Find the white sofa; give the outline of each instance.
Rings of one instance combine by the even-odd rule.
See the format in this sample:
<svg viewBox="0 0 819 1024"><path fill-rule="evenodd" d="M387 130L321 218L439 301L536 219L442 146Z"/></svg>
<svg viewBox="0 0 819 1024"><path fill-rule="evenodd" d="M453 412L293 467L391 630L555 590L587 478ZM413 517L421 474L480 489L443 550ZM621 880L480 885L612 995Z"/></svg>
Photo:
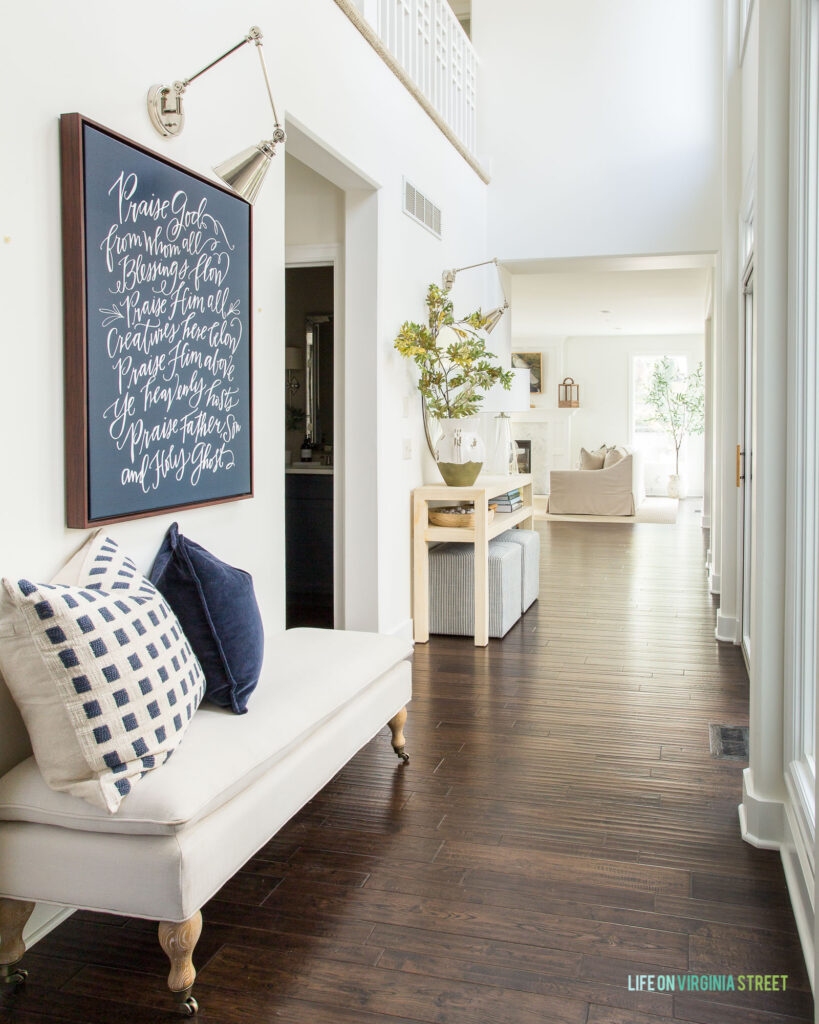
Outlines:
<svg viewBox="0 0 819 1024"><path fill-rule="evenodd" d="M201 906L388 722L395 751L405 763L403 729L411 688L411 642L377 634L297 628L268 639L265 668L246 715L240 716L206 703L194 715L183 743L166 765L146 775L113 816L77 798L47 788L33 759L25 727L1 678L0 683L0 970L9 982L20 982L26 974L16 966L23 954L22 929L36 901L159 921L159 939L171 961L169 985L184 1013L194 1014L192 950L201 930Z"/></svg>
<svg viewBox="0 0 819 1024"><path fill-rule="evenodd" d="M548 512L555 514L594 515L603 516L633 516L639 506L645 499L642 456L632 448L624 446L618 450L624 455L622 459L608 468L551 471L548 504Z"/></svg>

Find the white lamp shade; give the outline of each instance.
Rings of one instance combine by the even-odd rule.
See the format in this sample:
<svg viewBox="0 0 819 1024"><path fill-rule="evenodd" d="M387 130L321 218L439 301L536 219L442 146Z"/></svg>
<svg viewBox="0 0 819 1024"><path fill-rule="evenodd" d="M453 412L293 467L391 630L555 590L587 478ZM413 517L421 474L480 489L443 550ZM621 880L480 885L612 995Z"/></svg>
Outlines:
<svg viewBox="0 0 819 1024"><path fill-rule="evenodd" d="M304 369L304 353L300 348L293 346L287 346L285 356L285 369L289 371L297 371Z"/></svg>
<svg viewBox="0 0 819 1024"><path fill-rule="evenodd" d="M511 413L527 411L530 407L530 369L513 368L511 372L513 376L511 387L508 391L499 383L495 384L486 394L479 411L490 413Z"/></svg>

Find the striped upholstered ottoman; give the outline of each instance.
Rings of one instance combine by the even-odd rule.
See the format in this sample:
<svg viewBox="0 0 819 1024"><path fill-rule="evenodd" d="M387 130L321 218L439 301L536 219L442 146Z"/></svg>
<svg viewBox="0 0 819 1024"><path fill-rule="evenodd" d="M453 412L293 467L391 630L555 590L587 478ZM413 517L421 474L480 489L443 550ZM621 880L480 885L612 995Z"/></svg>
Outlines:
<svg viewBox="0 0 819 1024"><path fill-rule="evenodd" d="M506 543L514 543L521 546L522 562L522 612L526 612L539 595L540 536L535 530L513 529L498 535L497 540Z"/></svg>
<svg viewBox="0 0 819 1024"><path fill-rule="evenodd" d="M429 631L433 634L458 635L474 635L474 545L465 543L444 543L429 550ZM502 638L521 616L522 547L518 544L501 542L498 538L489 542L489 637Z"/></svg>

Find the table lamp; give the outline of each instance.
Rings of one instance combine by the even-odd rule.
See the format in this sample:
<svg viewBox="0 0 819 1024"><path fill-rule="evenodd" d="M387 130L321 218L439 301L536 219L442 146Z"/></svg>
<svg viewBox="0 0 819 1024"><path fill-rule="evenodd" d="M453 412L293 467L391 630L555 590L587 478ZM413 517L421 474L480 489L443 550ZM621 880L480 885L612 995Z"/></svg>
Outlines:
<svg viewBox="0 0 819 1024"><path fill-rule="evenodd" d="M515 445L512 436L510 414L527 411L530 407L530 370L515 368L511 370L513 377L511 386L508 391L500 384L494 385L485 395L479 412L496 413L495 420L494 440L488 445L489 452L486 469L488 474L505 476L517 472Z"/></svg>

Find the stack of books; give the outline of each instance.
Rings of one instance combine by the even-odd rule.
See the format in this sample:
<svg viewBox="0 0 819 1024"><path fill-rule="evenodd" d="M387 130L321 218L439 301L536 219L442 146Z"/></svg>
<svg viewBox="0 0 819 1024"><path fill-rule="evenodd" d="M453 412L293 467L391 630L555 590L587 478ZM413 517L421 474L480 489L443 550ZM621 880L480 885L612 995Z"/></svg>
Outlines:
<svg viewBox="0 0 819 1024"><path fill-rule="evenodd" d="M515 488L491 499L489 503L496 506L496 513L506 513L515 511L519 509L523 506L523 502L519 488Z"/></svg>

